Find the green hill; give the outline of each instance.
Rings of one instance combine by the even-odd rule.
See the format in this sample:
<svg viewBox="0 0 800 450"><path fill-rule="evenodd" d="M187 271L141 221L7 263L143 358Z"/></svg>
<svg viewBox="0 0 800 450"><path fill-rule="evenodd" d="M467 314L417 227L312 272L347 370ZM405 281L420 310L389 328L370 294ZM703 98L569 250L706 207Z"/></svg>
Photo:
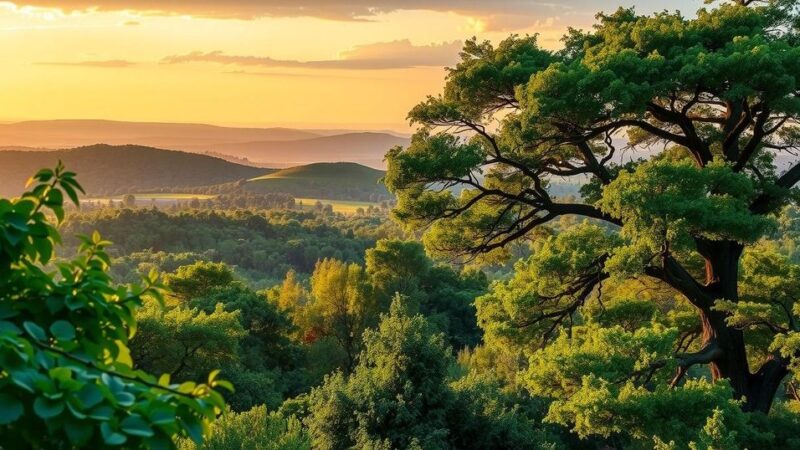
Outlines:
<svg viewBox="0 0 800 450"><path fill-rule="evenodd" d="M248 180L247 188L256 192L282 192L289 193L297 197L308 197L324 199L343 200L379 201L389 199L391 195L380 181L385 172L355 163L345 162L337 163L317 163L289 168Z"/></svg>
<svg viewBox="0 0 800 450"><path fill-rule="evenodd" d="M60 159L68 169L77 173L79 181L90 195L111 195L219 184L256 177L270 170L233 163L211 156L132 145L115 146L107 145L94 145L67 150L45 151L0 151L0 195L11 196L20 194L28 177L43 167L53 167Z"/></svg>

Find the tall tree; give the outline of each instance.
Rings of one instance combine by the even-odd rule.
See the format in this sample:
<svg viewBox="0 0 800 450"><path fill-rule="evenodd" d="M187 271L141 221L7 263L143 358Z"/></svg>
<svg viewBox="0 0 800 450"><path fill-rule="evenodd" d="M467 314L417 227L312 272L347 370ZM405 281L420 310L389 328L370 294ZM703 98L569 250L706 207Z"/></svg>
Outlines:
<svg viewBox="0 0 800 450"><path fill-rule="evenodd" d="M345 355L344 368L348 371L354 367L361 348L361 335L368 327L377 321L378 315L377 305L372 294L368 279L362 267L353 263L349 264L333 259L323 259L317 263L311 279L311 288L312 302L302 314L311 323L305 327L315 334L335 339Z"/></svg>
<svg viewBox="0 0 800 450"><path fill-rule="evenodd" d="M541 429L536 419L528 416L501 391L499 385L488 379L466 377L451 384L448 374L454 362L452 353L441 333L421 315L412 313L405 300L397 295L376 328L364 332L364 349L353 372L347 378L339 372L329 376L321 386L313 390L310 396L310 413L306 420L313 448L331 450L359 448L380 449L398 448L413 449L496 449L513 448L526 449L555 448L554 439Z"/></svg>
<svg viewBox="0 0 800 450"><path fill-rule="evenodd" d="M589 32L569 30L562 50L551 52L539 47L535 37L511 37L496 46L469 40L456 67L449 70L443 95L429 98L410 111L409 120L422 126L407 149L395 148L388 153L387 185L399 198L394 215L411 226L430 227L424 240L431 250L462 255L501 255L508 244L527 238L536 228L565 215L579 215L607 225L620 240L594 238L560 267L544 267L543 271L569 269L558 288L546 285L548 293L533 293L530 303L508 315L509 327L555 329L566 326L607 278L650 277L671 287L693 305L703 327L698 351L678 356L678 372L672 382L677 385L691 365L708 365L714 379L727 379L746 411L768 411L798 349L789 343L799 330L790 304L775 298L753 298L741 290L740 261L745 250L774 226L773 214L793 198L793 187L800 179L800 166L787 156L800 145L800 28L796 0L737 1L698 11L696 18L665 12L643 17L630 8L598 16L598 24ZM584 203L566 202L548 193L549 180L555 176L590 180L583 189ZM763 328L777 340L773 346L746 339L745 329ZM622 166L620 154L625 149L652 157ZM733 316L753 318L745 326Z"/></svg>

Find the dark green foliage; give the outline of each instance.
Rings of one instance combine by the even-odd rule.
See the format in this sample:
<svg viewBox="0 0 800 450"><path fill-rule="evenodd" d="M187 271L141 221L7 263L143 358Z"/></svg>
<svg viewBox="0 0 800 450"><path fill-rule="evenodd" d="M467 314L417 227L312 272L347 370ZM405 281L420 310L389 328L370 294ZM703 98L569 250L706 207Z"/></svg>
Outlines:
<svg viewBox="0 0 800 450"><path fill-rule="evenodd" d="M475 297L484 293L487 287L487 281L481 272L476 271L459 274L446 265L436 265L425 253L424 247L419 242L392 240L382 240L366 252L366 269L379 301L383 304L384 310L395 294L400 294L418 306L419 310L447 336L450 344L459 349L465 346L475 346L480 340L481 334L477 326L473 301Z"/></svg>
<svg viewBox="0 0 800 450"><path fill-rule="evenodd" d="M329 376L323 385L312 392L310 399L310 413L307 420L314 448L331 449L368 448L372 449L521 448L541 448L545 445L544 434L537 431L535 425L519 416L509 400L501 395L496 384L483 384L475 380L464 380L454 388L449 385L448 371L454 362L451 352L440 333L420 315L412 315L398 296L376 330L365 332L365 348L353 373L347 379L340 373Z"/></svg>
<svg viewBox="0 0 800 450"><path fill-rule="evenodd" d="M420 316L410 316L399 299L393 303L391 311L380 324L379 329L365 333L365 349L353 374L347 380L340 374L331 375L321 388L314 390L311 399L311 414L308 420L314 446L320 449L373 448L445 448L447 440L446 414L453 397L446 384L447 369L453 358L442 337Z"/></svg>
<svg viewBox="0 0 800 450"><path fill-rule="evenodd" d="M191 265L179 267L175 272L167 275L166 280L179 296L173 298L166 312L148 309L140 316L140 330L131 343L132 354L136 357L139 367L169 373L178 381L192 377L197 370L206 367L217 367L236 387L236 391L225 396L231 408L237 411L244 411L258 405L278 406L286 395L293 395L306 388L306 377L299 369L304 352L290 337L294 330L290 318L266 297L252 290L234 278L233 272L223 263L198 262Z"/></svg>
<svg viewBox="0 0 800 450"><path fill-rule="evenodd" d="M147 252L192 253L197 255L185 255L187 259L208 259L233 266L247 278L259 281L258 286L265 287L278 283L290 268L309 275L318 259L327 257L356 262L363 261L363 254L379 237L397 236L398 230L379 217L361 217L327 216L313 212L287 211L183 211L172 214L150 209L125 210L102 210L73 216L65 226L65 235L69 236L97 229L114 241L112 253L124 258L121 262L135 271L140 262L167 270L174 266L169 255L159 256ZM119 273L127 279L136 275ZM66 245L71 246L75 241L68 239Z"/></svg>

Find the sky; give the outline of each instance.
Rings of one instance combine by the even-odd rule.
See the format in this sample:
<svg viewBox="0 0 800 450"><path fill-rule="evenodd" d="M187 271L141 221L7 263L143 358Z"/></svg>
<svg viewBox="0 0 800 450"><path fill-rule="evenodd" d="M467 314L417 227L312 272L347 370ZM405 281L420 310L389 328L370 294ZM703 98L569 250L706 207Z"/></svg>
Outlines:
<svg viewBox="0 0 800 450"><path fill-rule="evenodd" d="M0 121L56 119L98 119L171 122L194 122L238 126L286 126L302 128L334 128L407 130L406 114L413 105L442 89L446 66L455 64L462 42L472 36L497 42L511 34L539 34L541 45L555 50L566 27L590 28L596 13L634 5L640 13L670 8L692 16L703 0L675 0L667 3L655 0L427 0L39 0L0 2Z"/></svg>

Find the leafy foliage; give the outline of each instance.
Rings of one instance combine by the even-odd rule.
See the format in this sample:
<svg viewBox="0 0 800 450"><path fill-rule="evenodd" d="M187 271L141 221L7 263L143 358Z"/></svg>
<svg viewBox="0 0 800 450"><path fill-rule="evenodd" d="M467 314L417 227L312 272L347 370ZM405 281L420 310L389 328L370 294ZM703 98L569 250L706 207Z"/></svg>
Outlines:
<svg viewBox="0 0 800 450"><path fill-rule="evenodd" d="M124 446L128 447L171 448L173 436L188 436L200 443L206 427L225 406L222 396L214 390L215 386L230 387L229 383L217 379L217 371L210 374L206 383L171 384L168 377L157 378L143 371L134 370L127 342L136 329L135 312L145 298L162 299L162 290L154 274L147 278L144 285L114 286L108 274L109 257L104 250L110 243L101 239L99 234L82 238L78 256L73 260L55 264L55 272L46 271L61 237L45 211L51 211L59 224L64 218L63 194L77 204L77 192L82 191L72 172L67 172L60 163L54 170L43 169L30 179L34 187L16 200L0 199L0 358L2 362L0 381L0 432L3 448L56 447L62 445L81 447Z"/></svg>
<svg viewBox="0 0 800 450"><path fill-rule="evenodd" d="M163 271L174 271L179 265L187 265L200 260L225 263L235 268L237 273L259 288L268 287L281 280L290 268L301 274L311 274L318 259L333 258L350 262L363 262L364 251L379 239L399 236L398 229L378 216L353 216L329 215L312 211L280 210L181 210L170 213L157 209L105 209L72 215L64 225L65 235L90 233L96 228L115 243L113 247L115 274L123 279L132 281L138 279L140 271L155 267ZM77 245L76 241L65 236L65 246ZM180 261L174 261L170 254L181 255Z"/></svg>
<svg viewBox="0 0 800 450"><path fill-rule="evenodd" d="M314 448L327 449L370 448L380 449L401 448L434 449L459 448L544 448L548 446L547 435L520 415L498 391L499 387L487 380L466 379L451 387L448 382L448 372L453 360L442 335L420 315L412 315L399 296L392 303L389 313L383 316L377 330L367 330L364 337L365 348L352 375L347 379L340 373L329 376L322 386L312 392L310 400L310 414L307 420Z"/></svg>
<svg viewBox="0 0 800 450"><path fill-rule="evenodd" d="M185 440L180 441L178 446L180 450L240 450L246 449L259 450L310 450L311 446L307 432L296 417L292 416L285 418L277 412L268 412L266 407L258 406L248 411L237 413L230 413L220 419L212 426L209 438L201 445L197 445L191 441Z"/></svg>
<svg viewBox="0 0 800 450"><path fill-rule="evenodd" d="M569 30L562 51L540 49L535 38L512 36L498 45L468 41L457 65L449 70L442 95L427 98L409 112L409 121L420 126L409 147L389 151L386 186L399 197L393 216L410 229L424 233L423 241L431 253L492 262L513 256L513 245L532 240L533 256L516 265L516 274L477 301L479 323L485 331L485 345L464 357L479 366L500 361L504 378L519 383L518 371L527 374L533 393L558 396L549 383L560 386L562 396L580 385L580 395L558 400L549 411L584 436L606 429L604 439L618 430L640 442L667 430L637 432L621 412L609 414L620 426L591 430L592 414L606 414L623 395L644 408L647 382L655 382L652 399L706 398L691 379L709 375L718 390L686 427L694 431L706 422L738 421L722 400L726 381L742 411L769 413L798 356L796 301L792 284L797 267L758 243L776 229L775 216L785 204L796 203L800 166L792 155L800 143L797 138L800 125L798 11L796 1L737 1L720 3L691 17L673 11L641 16L632 8L599 15L591 31ZM550 185L555 177L589 181L582 190L583 200L556 196ZM588 222L553 235L548 226L567 216L582 216ZM689 431L674 439L682 446L692 441L724 445L712 432L701 439ZM631 161L622 165L621 151L635 154ZM666 289L669 294L641 294ZM594 332L598 341L585 338Z"/></svg>

